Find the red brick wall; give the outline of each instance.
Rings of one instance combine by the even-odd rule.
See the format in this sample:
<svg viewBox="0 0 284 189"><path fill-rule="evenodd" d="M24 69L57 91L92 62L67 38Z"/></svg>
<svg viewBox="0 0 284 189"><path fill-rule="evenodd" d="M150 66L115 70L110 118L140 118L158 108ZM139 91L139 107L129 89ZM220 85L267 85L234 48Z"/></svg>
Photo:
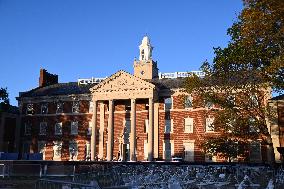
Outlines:
<svg viewBox="0 0 284 189"><path fill-rule="evenodd" d="M22 126L26 122L32 122L32 136L26 136L22 135L22 140L29 140L33 142L32 149L37 152L37 140L43 140L47 142L47 146L45 156L47 160L51 160L53 156L53 141L58 140L63 141L62 160L69 160L69 140L78 140L78 159L82 161L85 157L85 145L86 141L90 141L90 136L86 133L93 114L88 114L89 108L89 101L80 101L80 113L84 113L86 114L58 115L51 115L53 116L44 115L24 116L22 120ZM190 110L184 110L184 96L173 96L173 110L166 112L164 110L164 98L159 98L159 158L163 159L163 141L168 139L170 140L174 140L174 156L178 156L183 157L184 151L183 144L185 140L194 140L195 142L194 155L195 153L194 161L204 161L204 153L203 153L200 145L205 136L211 134L205 132L205 119L209 110L201 109L196 109L199 105ZM136 125L137 147L137 160L140 161L144 160L144 140L147 140L147 134L144 130L145 119L148 119L148 113L146 104L148 104L148 100L136 100ZM119 150L119 138L123 131L124 127L124 121L126 118L130 118L130 111L125 112L125 105L126 101L115 101L114 126L114 144L113 155L117 158ZM107 144L106 142L108 138L107 132L108 122L108 116L107 112L108 102L105 102L104 139L104 157L106 157L107 151ZM194 118L194 126L193 133L184 133L184 118L189 117ZM173 121L173 133L167 134L164 133L165 123L165 117L167 113ZM48 134L45 136L39 136L39 122L46 121L48 125ZM78 135L70 135L70 122L76 120L79 122ZM54 135L54 126L56 122L63 122L63 132L62 136L58 136ZM64 102L64 113L71 113L72 109L72 102ZM56 108L56 103L49 103L49 107L48 114L55 114ZM41 103L35 103L34 108L37 114L41 113L40 112ZM99 114L97 116L97 132L99 132L100 126L100 118ZM96 147L96 151L99 152L99 140L97 136ZM23 112L25 115L26 104L23 105ZM100 113L99 102L97 108L98 113ZM265 152L263 150L263 156L265 156ZM24 133L24 126L23 128L22 133Z"/></svg>

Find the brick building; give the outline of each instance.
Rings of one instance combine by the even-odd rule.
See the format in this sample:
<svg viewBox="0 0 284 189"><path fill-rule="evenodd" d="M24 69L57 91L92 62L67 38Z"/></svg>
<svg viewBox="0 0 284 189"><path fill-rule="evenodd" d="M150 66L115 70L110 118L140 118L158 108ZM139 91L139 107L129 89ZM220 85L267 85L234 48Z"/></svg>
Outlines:
<svg viewBox="0 0 284 189"><path fill-rule="evenodd" d="M196 96L186 93L183 89L184 78L189 73L185 72L165 73L158 73L157 61L152 60L152 47L148 37L146 36L139 47L140 53L139 60L134 61L134 75L123 71L119 71L106 78L79 79L78 82L58 83L58 76L50 74L45 70L41 70L39 87L26 92L20 93L18 99L21 117L22 133L21 137L22 145L22 152L42 152L45 160L81 160L92 159L111 160L116 159L127 161L138 161L159 159L164 160L169 160L173 157L181 157L186 161L222 161L222 159L206 156L200 146L204 136L215 134L211 126L215 116L211 113L212 104L206 104L196 107L192 103ZM258 145L253 149L254 155L252 161L257 162L266 161L271 158L265 146ZM195 72L198 76L203 77L203 72Z"/></svg>

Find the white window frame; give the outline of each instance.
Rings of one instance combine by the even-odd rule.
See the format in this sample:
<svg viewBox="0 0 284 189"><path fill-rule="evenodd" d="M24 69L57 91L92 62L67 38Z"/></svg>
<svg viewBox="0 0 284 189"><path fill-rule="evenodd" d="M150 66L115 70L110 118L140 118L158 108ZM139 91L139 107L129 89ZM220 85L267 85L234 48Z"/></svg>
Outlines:
<svg viewBox="0 0 284 189"><path fill-rule="evenodd" d="M214 130L214 126L213 122L214 124L214 119L216 119L212 116L208 116L210 117L206 117L205 124L205 132L210 133L211 132L215 132ZM209 127L212 125L213 125L213 128Z"/></svg>
<svg viewBox="0 0 284 189"><path fill-rule="evenodd" d="M26 136L31 135L32 126L31 123L25 123L25 127L24 130L25 128L24 133Z"/></svg>
<svg viewBox="0 0 284 189"><path fill-rule="evenodd" d="M34 113L34 108L32 103L28 103L26 107L27 107L26 110L26 114L29 115L33 115ZM31 111L31 112L30 113L30 111Z"/></svg>
<svg viewBox="0 0 284 189"><path fill-rule="evenodd" d="M55 124L55 133L54 131L55 135L62 135L62 126L62 122L58 122L56 123ZM60 126L61 129L60 130L61 132L57 132L57 131L56 127L59 126Z"/></svg>
<svg viewBox="0 0 284 189"><path fill-rule="evenodd" d="M73 135L78 135L79 123L78 121L71 121L70 126L70 134Z"/></svg>
<svg viewBox="0 0 284 189"><path fill-rule="evenodd" d="M80 113L80 101L73 101L72 108L72 113ZM78 103L78 104L77 105L77 103ZM78 107L77 108L77 106L78 106Z"/></svg>
<svg viewBox="0 0 284 189"><path fill-rule="evenodd" d="M187 140L189 141L185 141L183 142L184 152L184 159L185 161L194 162L195 154L194 149L195 151L195 141L193 140ZM189 145L193 144L192 155L193 156L186 157L187 144L190 144L187 146L191 146Z"/></svg>
<svg viewBox="0 0 284 189"><path fill-rule="evenodd" d="M63 102L57 102L56 107L56 114L60 114L64 112L63 109L64 105L63 107Z"/></svg>
<svg viewBox="0 0 284 189"><path fill-rule="evenodd" d="M165 119L165 122L164 133L173 133L174 128L173 123L173 119ZM167 124L166 124L169 120L170 122L170 132L167 131Z"/></svg>
<svg viewBox="0 0 284 189"><path fill-rule="evenodd" d="M60 141L54 141L53 144L54 144L53 149L53 160L61 160L62 152L62 143L64 142Z"/></svg>
<svg viewBox="0 0 284 189"><path fill-rule="evenodd" d="M194 127L194 119L190 117L186 117L188 118L184 118L184 133L193 133ZM187 125L187 119L189 123ZM191 129L186 129L189 128Z"/></svg>
<svg viewBox="0 0 284 189"><path fill-rule="evenodd" d="M72 150L74 147L75 153L74 157L73 155L73 160L77 160L78 154L78 142L74 140L71 140L69 143L69 148L68 146L69 150L69 160L72 160Z"/></svg>
<svg viewBox="0 0 284 189"><path fill-rule="evenodd" d="M45 104L41 104L41 114L48 114L48 103L43 103ZM43 111L43 108L46 108L46 112Z"/></svg>
<svg viewBox="0 0 284 189"><path fill-rule="evenodd" d="M164 110L167 111L174 109L173 108L173 97L166 97L168 98L164 98ZM166 101L167 99L171 99L171 108L170 109L166 109Z"/></svg>
<svg viewBox="0 0 284 189"><path fill-rule="evenodd" d="M185 96L184 106L186 110L194 108L193 107L193 99L192 95L189 95ZM191 105L191 107L187 107L187 101L190 101Z"/></svg>
<svg viewBox="0 0 284 189"><path fill-rule="evenodd" d="M39 135L46 135L47 131L47 122L40 122Z"/></svg>

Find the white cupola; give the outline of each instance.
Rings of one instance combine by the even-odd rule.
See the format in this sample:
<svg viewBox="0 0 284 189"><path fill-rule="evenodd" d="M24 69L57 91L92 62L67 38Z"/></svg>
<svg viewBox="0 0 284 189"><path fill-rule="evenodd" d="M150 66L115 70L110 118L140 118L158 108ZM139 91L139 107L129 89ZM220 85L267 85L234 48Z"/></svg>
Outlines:
<svg viewBox="0 0 284 189"><path fill-rule="evenodd" d="M142 40L142 42L140 46L139 45L140 53L139 60L141 61L145 61L153 59L152 58L152 52L153 48L150 43L150 40L148 36L144 36Z"/></svg>

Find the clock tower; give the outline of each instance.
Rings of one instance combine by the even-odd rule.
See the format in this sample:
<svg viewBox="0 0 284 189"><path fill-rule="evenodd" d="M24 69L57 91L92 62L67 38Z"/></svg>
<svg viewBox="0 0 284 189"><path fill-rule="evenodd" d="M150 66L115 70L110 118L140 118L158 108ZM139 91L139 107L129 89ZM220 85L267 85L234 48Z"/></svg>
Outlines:
<svg viewBox="0 0 284 189"><path fill-rule="evenodd" d="M152 52L153 48L151 45L150 40L148 36L144 36L142 40L141 44L139 47L140 52L139 56L139 60L135 60L134 63L134 75L143 79L153 79L158 77L158 73L157 62L153 61L152 58Z"/></svg>

